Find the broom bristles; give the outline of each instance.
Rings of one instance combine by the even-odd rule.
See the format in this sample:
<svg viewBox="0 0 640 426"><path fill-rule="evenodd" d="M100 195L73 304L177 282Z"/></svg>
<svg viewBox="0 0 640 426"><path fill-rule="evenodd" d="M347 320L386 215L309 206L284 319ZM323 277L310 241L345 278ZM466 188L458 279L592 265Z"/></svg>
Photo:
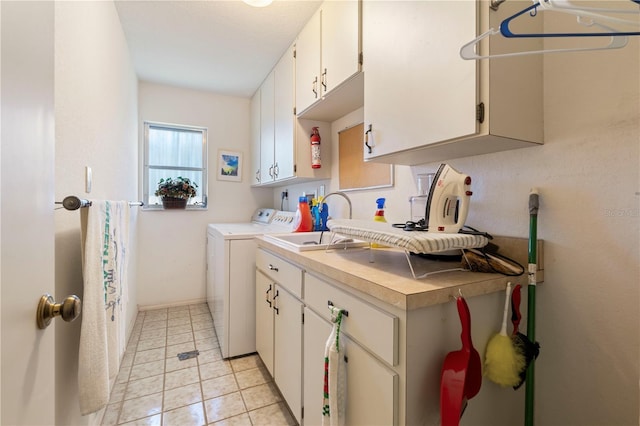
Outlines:
<svg viewBox="0 0 640 426"><path fill-rule="evenodd" d="M490 380L497 384L505 387L510 386L516 386L520 381L520 374L526 366L526 359L521 347L517 345L515 345L511 337L503 334L495 334L489 341L486 348L485 357L485 376Z"/></svg>

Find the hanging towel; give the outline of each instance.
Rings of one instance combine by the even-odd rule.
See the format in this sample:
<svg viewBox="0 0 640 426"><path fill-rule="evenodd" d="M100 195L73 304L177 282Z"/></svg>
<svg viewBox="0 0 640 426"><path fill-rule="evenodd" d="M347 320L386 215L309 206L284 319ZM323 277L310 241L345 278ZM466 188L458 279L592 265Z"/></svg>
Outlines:
<svg viewBox="0 0 640 426"><path fill-rule="evenodd" d="M341 426L345 424L346 392L346 371L345 346L344 339L340 339L340 329L343 316L343 310L329 305L333 327L325 346L324 363L323 415L322 420L322 426Z"/></svg>
<svg viewBox="0 0 640 426"><path fill-rule="evenodd" d="M129 210L127 201L92 201L91 207L81 209L81 222L84 288L83 295L83 307L79 353L79 367L78 374L80 409L82 416L98 411L108 403L110 392L110 384L115 378L119 369L120 356L124 349L123 344L124 339L121 332L123 298L126 294L127 253L129 240Z"/></svg>

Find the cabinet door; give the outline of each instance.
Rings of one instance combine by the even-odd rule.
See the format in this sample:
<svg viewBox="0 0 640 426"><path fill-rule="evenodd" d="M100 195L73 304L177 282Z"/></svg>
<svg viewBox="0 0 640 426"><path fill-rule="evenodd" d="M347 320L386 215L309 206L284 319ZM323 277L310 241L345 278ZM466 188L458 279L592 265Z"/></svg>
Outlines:
<svg viewBox="0 0 640 426"><path fill-rule="evenodd" d="M346 416L345 425L394 425L398 423L398 374L386 367L363 348L342 334L341 338L345 343L345 351L347 358L347 387ZM305 412L304 425L322 425L323 381L323 365L325 345L331 331L331 324L306 307L305 310L304 337L304 404ZM349 321L348 316L344 321Z"/></svg>
<svg viewBox="0 0 640 426"><path fill-rule="evenodd" d="M261 92L259 88L251 99L251 171L250 169L251 177L251 185L260 185L261 151Z"/></svg>
<svg viewBox="0 0 640 426"><path fill-rule="evenodd" d="M476 133L475 109L476 101L476 62L462 60L459 55L460 46L476 37L476 3L468 1L396 1L392 2L364 1L363 6L363 50L365 57L364 69L366 76L364 99L365 129L371 124L372 130L369 140L375 145L371 154L365 150L365 158L371 158Z"/></svg>
<svg viewBox="0 0 640 426"><path fill-rule="evenodd" d="M276 180L285 179L294 177L295 136L294 135L295 122L294 105L294 87L295 83L294 68L293 45L282 57L274 69L274 127L275 139L274 144L275 158Z"/></svg>
<svg viewBox="0 0 640 426"><path fill-rule="evenodd" d="M260 102L261 106L261 124L260 163L261 183L270 183L274 178L273 172L274 160L274 74L272 71L264 81L261 87L261 98Z"/></svg>
<svg viewBox="0 0 640 426"><path fill-rule="evenodd" d="M302 415L302 314L303 304L290 293L277 284L273 302L275 314L274 327L274 365L275 369L274 380L282 394L296 420L300 423Z"/></svg>
<svg viewBox="0 0 640 426"><path fill-rule="evenodd" d="M273 303L272 299L275 291L275 284L261 272L257 270L256 275L256 349L267 369L272 376L274 372L274 361L273 357L274 349L274 324L273 311L272 307Z"/></svg>
<svg viewBox="0 0 640 426"><path fill-rule="evenodd" d="M309 426L322 425L323 392L324 378L324 353L326 342L331 331L331 325L305 306L304 337L303 353L304 355L303 389L304 401L304 425Z"/></svg>
<svg viewBox="0 0 640 426"><path fill-rule="evenodd" d="M321 25L321 90L323 95L330 91L359 71L360 35L359 0L345 0L343 1L325 1L322 6Z"/></svg>
<svg viewBox="0 0 640 426"><path fill-rule="evenodd" d="M296 57L295 76L296 88L295 93L297 114L299 114L319 99L320 81L319 83L320 60L320 9L312 17L300 33L296 42Z"/></svg>

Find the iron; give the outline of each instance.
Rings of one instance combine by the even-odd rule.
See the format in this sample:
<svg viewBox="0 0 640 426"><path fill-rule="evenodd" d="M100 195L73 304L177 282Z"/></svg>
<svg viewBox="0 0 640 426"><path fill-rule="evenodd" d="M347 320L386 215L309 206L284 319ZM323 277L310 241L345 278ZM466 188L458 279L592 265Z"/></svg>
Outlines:
<svg viewBox="0 0 640 426"><path fill-rule="evenodd" d="M429 191L425 215L425 222L428 232L449 233L458 233L465 223L468 213L470 198L472 194L470 189L471 181L471 177L465 174L459 172L447 164L441 164L435 176Z"/></svg>

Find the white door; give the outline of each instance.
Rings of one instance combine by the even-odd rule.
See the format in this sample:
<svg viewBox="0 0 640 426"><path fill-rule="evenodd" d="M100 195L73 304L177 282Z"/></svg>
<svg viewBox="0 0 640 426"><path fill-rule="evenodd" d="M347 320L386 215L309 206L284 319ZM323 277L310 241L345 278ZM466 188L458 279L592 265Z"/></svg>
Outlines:
<svg viewBox="0 0 640 426"><path fill-rule="evenodd" d="M0 425L40 425L53 424L55 420L54 361L54 323L43 331L36 327L36 308L41 295L46 292L54 294L54 125L53 110L54 82L53 78L54 2L9 2L3 1L0 6L2 51L1 64L1 157L0 284L1 295L0 314L1 337L0 378L1 386Z"/></svg>

